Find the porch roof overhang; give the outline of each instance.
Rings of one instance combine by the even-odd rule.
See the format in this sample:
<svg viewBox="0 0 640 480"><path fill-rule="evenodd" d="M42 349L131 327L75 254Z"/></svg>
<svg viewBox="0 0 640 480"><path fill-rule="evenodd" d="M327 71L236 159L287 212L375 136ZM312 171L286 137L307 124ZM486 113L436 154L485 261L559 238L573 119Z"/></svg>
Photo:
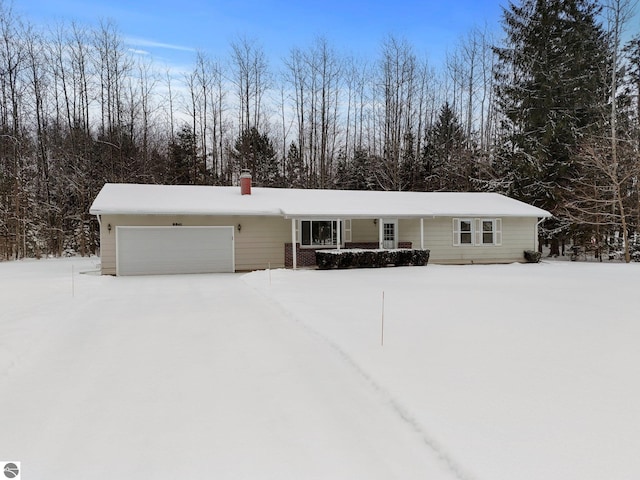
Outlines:
<svg viewBox="0 0 640 480"><path fill-rule="evenodd" d="M142 215L205 215L228 216L272 216L290 219L312 218L358 219L395 218L471 217L528 217L543 218L552 216L549 212L496 193L420 192L328 190L263 188L253 187L251 195L241 195L238 187L144 185L135 184L106 184L97 196L89 211L95 215L119 214Z"/></svg>

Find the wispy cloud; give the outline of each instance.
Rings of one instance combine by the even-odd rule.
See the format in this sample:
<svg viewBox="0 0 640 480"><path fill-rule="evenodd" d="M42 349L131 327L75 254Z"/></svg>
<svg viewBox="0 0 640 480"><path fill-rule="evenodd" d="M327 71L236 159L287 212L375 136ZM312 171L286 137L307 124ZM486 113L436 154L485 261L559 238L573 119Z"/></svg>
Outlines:
<svg viewBox="0 0 640 480"><path fill-rule="evenodd" d="M128 51L134 54L141 55L150 55L150 52L145 50L137 49L133 48L129 48Z"/></svg>
<svg viewBox="0 0 640 480"><path fill-rule="evenodd" d="M152 40L134 37L127 37L125 40L128 44L139 47L160 48L174 50L191 52L195 52L197 50L195 48L182 46L159 42Z"/></svg>

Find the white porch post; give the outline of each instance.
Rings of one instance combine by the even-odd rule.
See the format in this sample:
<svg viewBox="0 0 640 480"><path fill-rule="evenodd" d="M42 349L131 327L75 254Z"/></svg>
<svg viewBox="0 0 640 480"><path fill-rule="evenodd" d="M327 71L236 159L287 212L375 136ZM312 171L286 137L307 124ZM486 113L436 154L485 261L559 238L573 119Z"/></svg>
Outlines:
<svg viewBox="0 0 640 480"><path fill-rule="evenodd" d="M298 269L297 268L297 256L296 233L296 219L292 217L291 224L291 228L292 250L292 265L294 270Z"/></svg>
<svg viewBox="0 0 640 480"><path fill-rule="evenodd" d="M341 229L342 227L341 222L338 218L336 221L337 231L337 250L340 250L341 248Z"/></svg>
<svg viewBox="0 0 640 480"><path fill-rule="evenodd" d="M424 218L420 218L420 235L421 249L424 250Z"/></svg>
<svg viewBox="0 0 640 480"><path fill-rule="evenodd" d="M378 218L379 234L379 249L383 249L384 247L384 242L383 244L384 236L384 227L383 220L381 217L379 220Z"/></svg>

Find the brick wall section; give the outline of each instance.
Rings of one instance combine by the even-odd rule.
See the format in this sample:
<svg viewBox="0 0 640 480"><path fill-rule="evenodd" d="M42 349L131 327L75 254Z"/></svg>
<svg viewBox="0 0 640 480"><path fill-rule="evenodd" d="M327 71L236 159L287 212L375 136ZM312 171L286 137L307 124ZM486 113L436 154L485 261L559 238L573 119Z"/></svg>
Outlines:
<svg viewBox="0 0 640 480"><path fill-rule="evenodd" d="M300 244L296 242L296 259L298 267L302 267L315 266L316 264L315 254L316 250L307 248L303 249L300 248ZM293 257L292 252L291 243L284 243L285 253L285 268L293 268Z"/></svg>
<svg viewBox="0 0 640 480"><path fill-rule="evenodd" d="M315 258L316 249L308 248L302 249L299 243L296 243L297 267L308 267L316 265L316 256ZM345 242L345 248L347 249L351 248L374 249L380 248L378 242ZM292 268L293 266L292 244L290 242L284 244L285 254L285 268ZM412 248L412 242L398 242L398 248Z"/></svg>

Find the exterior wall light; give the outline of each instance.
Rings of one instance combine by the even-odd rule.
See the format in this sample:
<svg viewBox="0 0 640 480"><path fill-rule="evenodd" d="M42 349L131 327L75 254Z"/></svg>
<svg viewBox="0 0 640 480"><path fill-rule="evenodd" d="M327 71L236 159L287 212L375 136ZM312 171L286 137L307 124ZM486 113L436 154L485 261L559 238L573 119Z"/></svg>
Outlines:
<svg viewBox="0 0 640 480"><path fill-rule="evenodd" d="M109 223L107 227L109 234L111 233L112 227L110 223Z"/></svg>
<svg viewBox="0 0 640 480"><path fill-rule="evenodd" d="M238 223L237 228L238 232L240 232L242 228L240 223L239 225Z"/></svg>

